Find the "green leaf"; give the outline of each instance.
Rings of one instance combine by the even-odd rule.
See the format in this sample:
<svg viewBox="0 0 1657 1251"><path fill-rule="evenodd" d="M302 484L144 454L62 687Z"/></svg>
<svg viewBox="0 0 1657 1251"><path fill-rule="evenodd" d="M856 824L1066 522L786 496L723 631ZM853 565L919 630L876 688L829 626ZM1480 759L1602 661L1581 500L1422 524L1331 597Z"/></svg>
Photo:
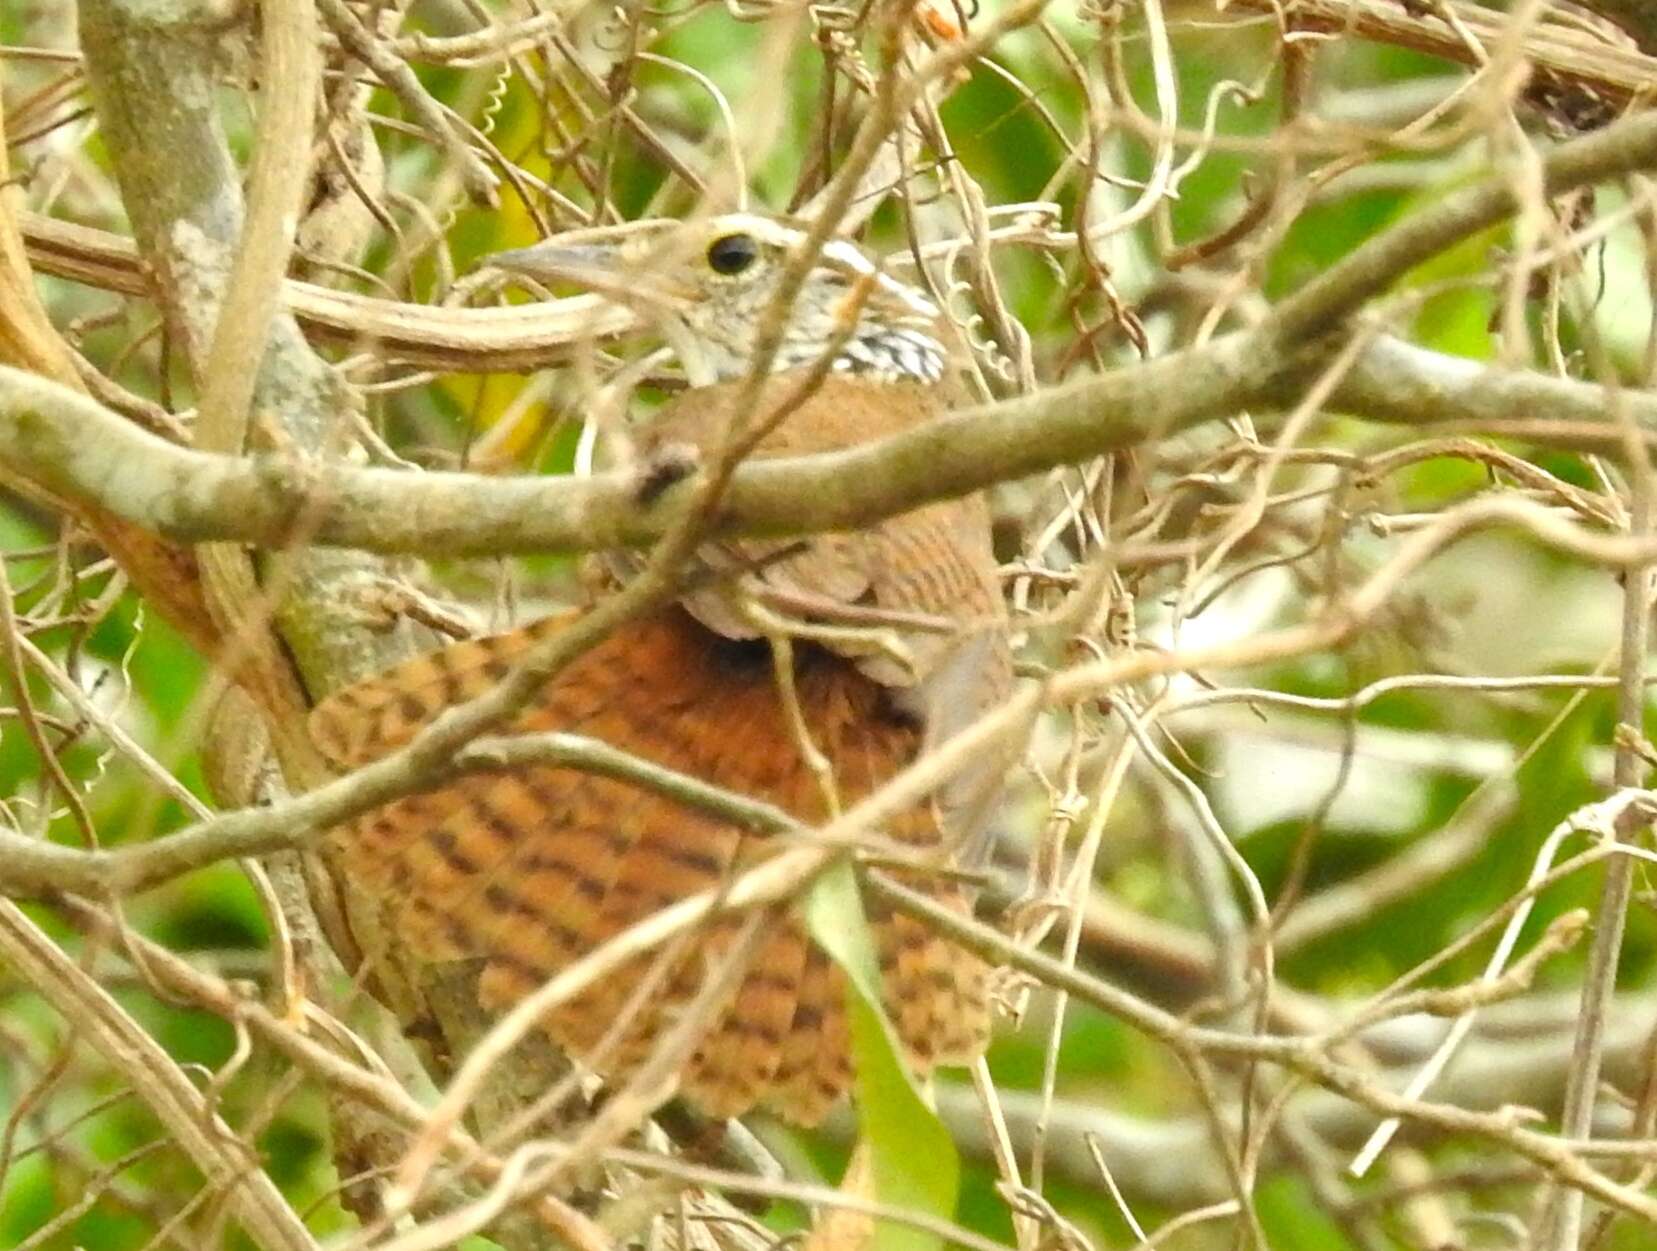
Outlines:
<svg viewBox="0 0 1657 1251"><path fill-rule="evenodd" d="M861 1137L869 1152L876 1197L881 1203L952 1219L959 1187L960 1163L951 1135L919 1093L898 1050L893 1030L882 1009L878 960L850 862L842 861L822 874L803 903L809 933L847 972L847 1002L856 1072L856 1093ZM936 1251L943 1243L938 1236L893 1222L878 1221L872 1242L877 1251Z"/></svg>

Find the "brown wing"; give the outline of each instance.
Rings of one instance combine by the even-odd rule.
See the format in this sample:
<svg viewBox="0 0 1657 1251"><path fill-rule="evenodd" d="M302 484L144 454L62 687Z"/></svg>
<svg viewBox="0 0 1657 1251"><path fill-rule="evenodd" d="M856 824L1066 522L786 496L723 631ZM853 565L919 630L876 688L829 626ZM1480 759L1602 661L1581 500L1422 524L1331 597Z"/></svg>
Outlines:
<svg viewBox="0 0 1657 1251"><path fill-rule="evenodd" d="M922 720L929 744L945 739L1006 699L1013 681L988 510L981 496L937 502L855 532L804 537L801 551L782 559L770 559L787 545L779 540L727 540L704 549L702 558L713 571L751 568L765 560L755 578L798 602L869 606L955 624L953 631L901 630L908 664L874 645L832 644L872 679L901 693L902 706ZM940 416L957 397L953 388L904 382L873 384L862 378L833 374L760 442L755 454L764 457L799 455L854 446ZM637 445L645 457L664 445L691 445L709 451L723 438L742 387L734 383L690 390L662 409ZM960 816L962 837L976 839L1007 761L987 761L976 772L958 780L944 797L945 810ZM713 585L686 598L687 608L708 627L731 638L753 638L756 632L732 603L729 583ZM755 412L763 416L797 391L798 373L772 377L761 391ZM827 611L816 619L839 625Z"/></svg>
<svg viewBox="0 0 1657 1251"><path fill-rule="evenodd" d="M765 585L794 594L850 605L865 601L881 608L947 616L960 614L962 591L977 601L981 579L995 576L988 521L979 500L943 502L857 532L809 536L797 540L741 539L710 545L703 557L716 572L760 566L756 577ZM814 393L794 407L757 445L754 455L762 458L794 456L855 446L932 419L945 411L950 389L907 382L879 384L855 376L829 374ZM661 447L691 445L708 454L721 443L735 415L743 384L729 383L689 390L662 408L638 441L639 454L648 459ZM752 628L728 608L720 588L691 596L688 605L703 623L731 637L753 637ZM761 388L753 413L761 420L797 395L801 374L797 371L774 376ZM923 562L926 568L889 564L893 558ZM971 608L983 613L1000 601L994 597ZM774 557L789 546L800 550L784 559Z"/></svg>
<svg viewBox="0 0 1657 1251"><path fill-rule="evenodd" d="M389 805L332 835L342 866L393 913L390 928L425 959L484 958L482 993L490 1007L506 1007L612 936L667 904L717 885L767 847L723 822L625 782L543 766L502 775L475 775ZM811 822L824 815L817 781L800 757L777 694L766 647L723 640L677 609L620 630L562 671L513 728L586 733L643 757L774 803ZM713 1115L737 1115L762 1102L790 1119L813 1123L845 1088L850 1072L840 973L782 908L770 915L744 978L681 1075L681 1091ZM340 766L361 763L403 743L448 704L487 689L550 623L521 632L457 644L334 696L312 714L318 744ZM972 957L895 917L875 919L889 1006L916 1064L966 1059L982 1050L987 1020L982 969ZM913 757L919 733L874 683L831 653L801 647L796 686L814 739L836 768L843 794L857 799ZM715 923L686 948L632 1023L616 1024L651 960L641 959L554 1013L544 1024L561 1044L612 1077L629 1071L699 984L710 959L727 946L737 921ZM940 837L928 807L897 820L892 835L920 848L936 847ZM914 879L964 911L969 905L957 888L934 875Z"/></svg>

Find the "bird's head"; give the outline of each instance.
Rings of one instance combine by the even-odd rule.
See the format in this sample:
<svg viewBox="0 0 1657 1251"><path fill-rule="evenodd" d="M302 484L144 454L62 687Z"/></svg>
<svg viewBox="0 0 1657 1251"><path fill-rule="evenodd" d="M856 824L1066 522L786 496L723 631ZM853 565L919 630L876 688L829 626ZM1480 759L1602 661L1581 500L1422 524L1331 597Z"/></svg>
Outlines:
<svg viewBox="0 0 1657 1251"><path fill-rule="evenodd" d="M493 255L490 265L542 281L569 281L620 302L655 324L679 356L694 386L743 377L751 366L763 321L791 262L803 252L806 232L772 218L746 213L731 213L689 222L658 220L567 232L532 247ZM948 363L939 310L921 291L882 272L851 243L831 239L812 264L787 321L773 365L774 372L813 364L832 351L832 369L931 383L942 380Z"/></svg>

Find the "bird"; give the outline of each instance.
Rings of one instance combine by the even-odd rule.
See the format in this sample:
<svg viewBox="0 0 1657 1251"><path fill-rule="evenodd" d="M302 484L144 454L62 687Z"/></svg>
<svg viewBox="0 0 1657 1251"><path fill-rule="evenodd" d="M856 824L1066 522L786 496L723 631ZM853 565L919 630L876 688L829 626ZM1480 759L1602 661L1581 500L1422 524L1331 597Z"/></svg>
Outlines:
<svg viewBox="0 0 1657 1251"><path fill-rule="evenodd" d="M921 754L1008 698L1013 672L986 502L972 496L934 502L861 529L794 540L725 538L704 542L677 601L625 623L557 673L504 732L572 731L780 808L810 826L875 790ZM808 261L805 225L746 212L573 231L488 260L507 274L579 284L634 309L678 357L689 385L656 411L633 447L642 485L655 463L711 455L734 423L794 405L754 446L755 458L848 448L938 418L964 397L947 321L924 291L889 275L849 241L831 239ZM462 777L388 804L329 834L336 861L390 916L389 931L423 960L480 959L483 1006L500 1012L628 926L765 858L776 842L633 783L552 765ZM761 1109L802 1125L815 1125L854 1083L843 970L811 939L791 906L775 905L762 917L744 968L677 1075L675 1092L700 1113L723 1119ZM446 708L491 689L531 647L572 619L560 614L497 635L458 641L327 697L311 713L312 737L337 769L357 767L402 746ZM864 901L879 957L883 1008L914 1074L976 1061L988 1045L990 972L978 957L872 899ZM613 1085L635 1071L732 943L743 918L725 917L676 952L655 991L629 1004L651 956L551 1011L541 1024L563 1049ZM897 876L964 916L973 909L969 870L982 855L1006 762L982 756L927 801L897 815L880 833L910 854ZM741 408L769 307L792 265L806 271L750 411ZM797 723L779 683L772 641L779 618L792 624L788 656ZM829 764L836 796L813 767L812 749ZM636 565L620 556L614 574L626 578Z"/></svg>

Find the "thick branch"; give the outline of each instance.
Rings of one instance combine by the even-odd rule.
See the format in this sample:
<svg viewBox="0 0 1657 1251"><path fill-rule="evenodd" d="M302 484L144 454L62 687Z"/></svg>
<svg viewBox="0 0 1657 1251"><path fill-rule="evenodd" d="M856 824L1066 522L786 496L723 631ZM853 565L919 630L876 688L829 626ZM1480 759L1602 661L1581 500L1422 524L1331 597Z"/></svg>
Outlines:
<svg viewBox="0 0 1657 1251"><path fill-rule="evenodd" d="M645 543L661 536L683 508L694 484L685 482L644 503L631 476L487 478L461 473L422 474L271 456L246 460L207 455L164 442L81 396L16 371L0 369L0 454L62 495L97 505L174 540L230 539L276 548L289 542L301 520L312 542L386 552L469 554L601 548ZM1308 366L1251 333L1021 399L969 410L880 441L837 453L752 463L737 471L717 523L726 532L786 534L850 529L923 503L1151 440L1293 393ZM1604 391L1595 385L1480 365L1382 338L1365 350L1333 396L1340 407L1384 422L1418 425L1446 422L1475 426L1519 413L1545 413L1560 423L1557 442L1574 446L1607 413ZM1621 400L1640 423L1657 430L1657 397L1630 393Z"/></svg>

